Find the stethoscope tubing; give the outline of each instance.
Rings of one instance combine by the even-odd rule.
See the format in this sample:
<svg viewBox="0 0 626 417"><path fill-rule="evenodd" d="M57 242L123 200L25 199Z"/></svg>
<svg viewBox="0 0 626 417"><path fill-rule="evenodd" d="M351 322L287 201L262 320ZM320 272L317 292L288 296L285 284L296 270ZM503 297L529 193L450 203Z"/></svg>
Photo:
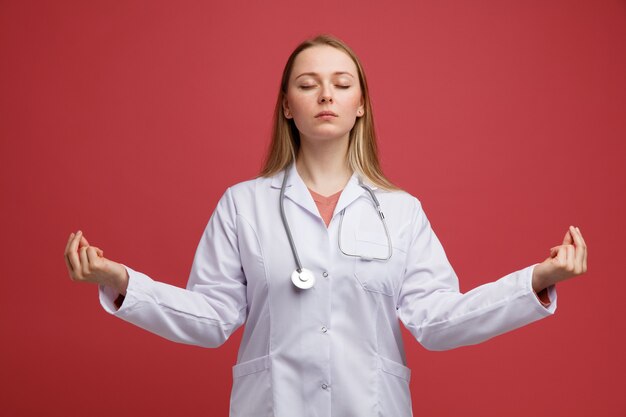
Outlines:
<svg viewBox="0 0 626 417"><path fill-rule="evenodd" d="M296 272L301 273L303 268L294 242L285 212L284 207L284 196L286 188L286 185L290 170L290 168L287 168L284 175L280 193L280 211L283 224L288 238L295 261L296 265Z"/></svg>
<svg viewBox="0 0 626 417"><path fill-rule="evenodd" d="M280 192L279 203L281 218L287 236L296 265L296 269L292 274L291 279L295 286L301 289L307 289L312 287L315 283L315 277L312 272L302 267L298 252L296 247L286 215L284 207L284 198L287 182L292 166L285 169ZM359 177L359 185L367 191L371 197L386 234L388 245L388 253L386 258L365 257L360 255L351 254L344 251L341 245L341 232L345 210L345 207L341 212L341 218L339 226L339 230L338 243L339 249L344 255L358 257L368 260L375 260L386 261L390 259L392 255L392 246L389 233L383 213L378 200L371 189L363 183Z"/></svg>

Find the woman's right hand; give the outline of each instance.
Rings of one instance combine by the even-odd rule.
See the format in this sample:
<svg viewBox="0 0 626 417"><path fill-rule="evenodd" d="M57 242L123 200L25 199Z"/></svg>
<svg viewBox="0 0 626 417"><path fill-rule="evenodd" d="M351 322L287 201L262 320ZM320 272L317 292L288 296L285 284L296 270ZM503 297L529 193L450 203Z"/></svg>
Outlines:
<svg viewBox="0 0 626 417"><path fill-rule="evenodd" d="M76 234L72 233L69 238L64 255L70 278L74 281L85 282L91 282L111 287L119 293L125 296L129 278L124 266L108 259L103 256L103 251L95 246L90 246L80 230Z"/></svg>

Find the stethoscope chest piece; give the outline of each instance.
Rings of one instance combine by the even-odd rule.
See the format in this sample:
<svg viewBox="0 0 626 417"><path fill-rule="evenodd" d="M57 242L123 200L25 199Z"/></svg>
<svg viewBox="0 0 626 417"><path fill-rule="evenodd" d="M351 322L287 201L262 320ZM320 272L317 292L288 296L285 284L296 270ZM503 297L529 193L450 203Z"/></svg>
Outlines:
<svg viewBox="0 0 626 417"><path fill-rule="evenodd" d="M299 273L296 269L291 275L292 282L295 286L301 289L308 289L314 286L315 282L315 277L313 273L309 270L303 267Z"/></svg>

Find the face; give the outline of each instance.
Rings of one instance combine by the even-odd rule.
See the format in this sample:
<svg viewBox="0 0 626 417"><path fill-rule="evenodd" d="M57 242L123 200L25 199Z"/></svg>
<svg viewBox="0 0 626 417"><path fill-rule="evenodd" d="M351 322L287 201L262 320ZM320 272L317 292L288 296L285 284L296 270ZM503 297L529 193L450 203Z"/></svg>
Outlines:
<svg viewBox="0 0 626 417"><path fill-rule="evenodd" d="M304 49L295 59L289 79L286 97L283 102L283 110L286 118L293 119L303 141L317 141L339 139L347 140L357 117L363 116L364 106L356 65L347 53L325 44Z"/></svg>

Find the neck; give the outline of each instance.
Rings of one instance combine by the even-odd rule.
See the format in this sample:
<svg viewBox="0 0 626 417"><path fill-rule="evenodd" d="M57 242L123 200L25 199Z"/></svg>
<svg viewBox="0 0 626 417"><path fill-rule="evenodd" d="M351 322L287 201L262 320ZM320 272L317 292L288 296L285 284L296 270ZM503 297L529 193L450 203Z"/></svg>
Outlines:
<svg viewBox="0 0 626 417"><path fill-rule="evenodd" d="M347 161L348 137L339 140L315 141L301 140L301 144L296 163L296 169L307 187L320 194L326 196L334 194L342 190L352 175L352 171Z"/></svg>

